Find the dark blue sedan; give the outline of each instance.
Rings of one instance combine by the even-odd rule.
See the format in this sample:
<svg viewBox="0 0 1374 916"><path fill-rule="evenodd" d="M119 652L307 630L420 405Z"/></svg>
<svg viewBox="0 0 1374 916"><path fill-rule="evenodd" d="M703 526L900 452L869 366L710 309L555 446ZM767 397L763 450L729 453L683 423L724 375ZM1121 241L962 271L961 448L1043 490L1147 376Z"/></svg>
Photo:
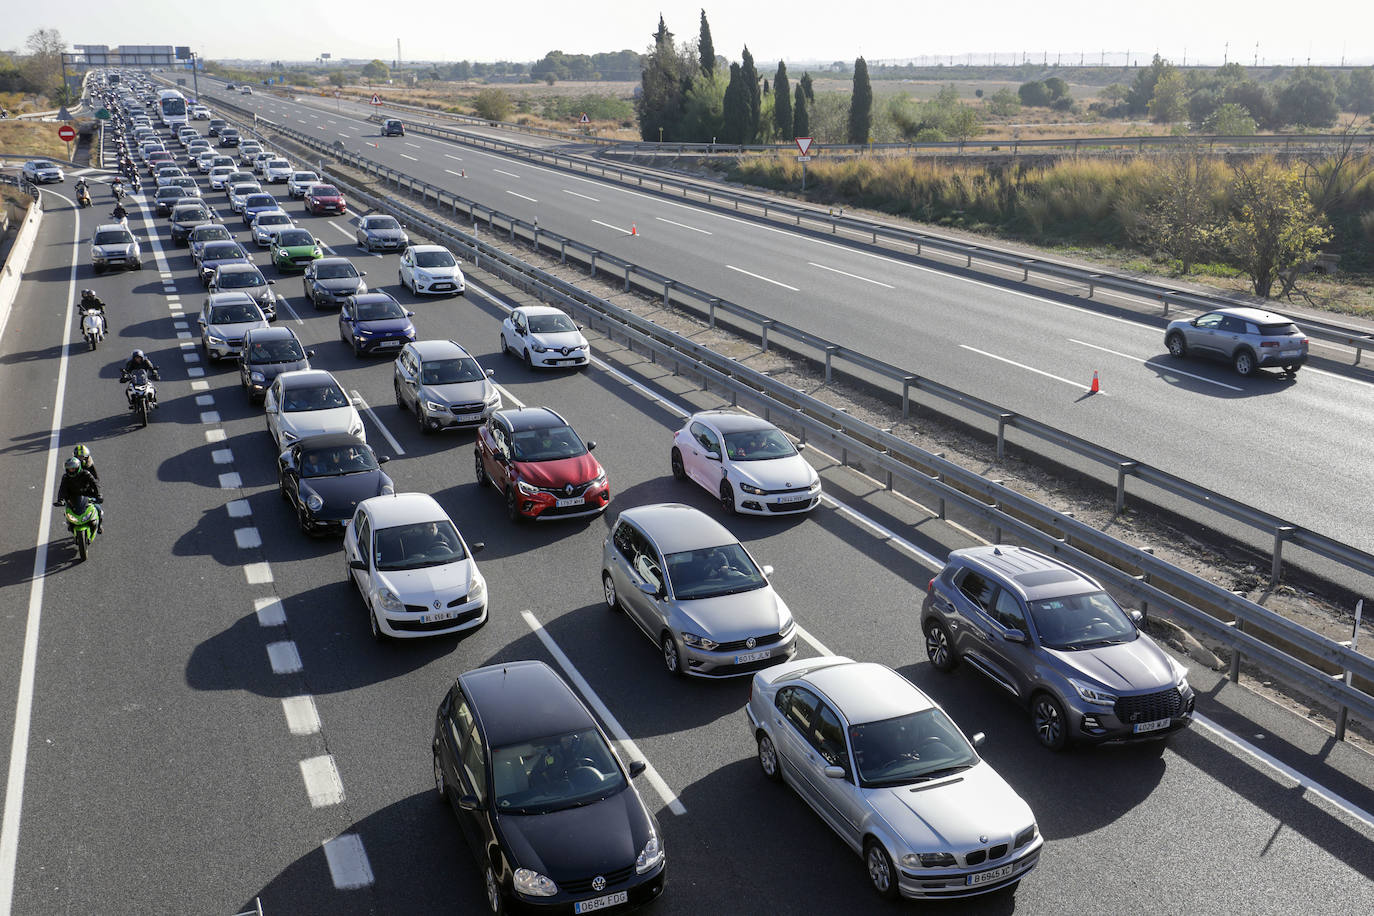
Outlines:
<svg viewBox="0 0 1374 916"><path fill-rule="evenodd" d="M415 313L405 310L389 293L373 292L349 298L339 310L339 338L351 346L356 356L373 352L398 350L406 344L415 340L415 329L410 319Z"/></svg>

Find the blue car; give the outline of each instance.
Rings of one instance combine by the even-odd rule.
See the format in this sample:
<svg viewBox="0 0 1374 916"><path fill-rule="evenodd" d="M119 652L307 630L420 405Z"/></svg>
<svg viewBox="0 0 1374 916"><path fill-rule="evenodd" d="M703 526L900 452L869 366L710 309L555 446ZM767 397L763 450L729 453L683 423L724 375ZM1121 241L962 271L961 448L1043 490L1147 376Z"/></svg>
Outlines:
<svg viewBox="0 0 1374 916"><path fill-rule="evenodd" d="M351 297L341 307L339 317L339 334L341 339L352 347L355 356L373 352L398 350L406 344L415 341L415 328L410 320L415 313L405 310L389 293L373 292Z"/></svg>
<svg viewBox="0 0 1374 916"><path fill-rule="evenodd" d="M243 212L243 222L245 226L250 226L258 213L274 210L281 209L278 203L271 194L261 193L255 193L249 195L245 200L245 204Z"/></svg>

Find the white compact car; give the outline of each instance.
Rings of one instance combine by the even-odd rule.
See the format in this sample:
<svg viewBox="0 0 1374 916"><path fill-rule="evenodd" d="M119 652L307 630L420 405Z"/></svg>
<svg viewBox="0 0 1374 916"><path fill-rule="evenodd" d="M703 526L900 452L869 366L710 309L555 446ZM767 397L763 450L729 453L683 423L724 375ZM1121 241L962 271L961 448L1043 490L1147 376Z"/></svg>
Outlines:
<svg viewBox="0 0 1374 916"><path fill-rule="evenodd" d="M447 248L439 245L411 245L403 252L398 269L400 284L416 294L464 295L465 291L465 280L457 259Z"/></svg>
<svg viewBox="0 0 1374 916"><path fill-rule="evenodd" d="M503 321L501 331L501 344L503 352L523 359L528 367L585 367L590 361L590 347L580 329L567 314L552 306L528 306L513 310Z"/></svg>
<svg viewBox="0 0 1374 916"><path fill-rule="evenodd" d="M283 158L274 158L266 161L262 168L263 179L267 183L278 183L288 181L294 173L294 169L289 161Z"/></svg>
<svg viewBox="0 0 1374 916"><path fill-rule="evenodd" d="M323 370L298 370L279 374L266 393L264 399L267 429L279 452L298 439L329 433L345 433L365 441L365 427L351 400L331 373Z"/></svg>
<svg viewBox="0 0 1374 916"><path fill-rule="evenodd" d="M387 637L408 638L448 634L474 629L487 622L487 585L472 556L485 546L481 543L467 544L443 508L427 493L403 493L373 497L360 502L344 530L343 551L347 576L362 596L374 639Z"/></svg>
<svg viewBox="0 0 1374 916"><path fill-rule="evenodd" d="M768 515L808 512L819 504L823 489L818 474L799 452L805 445L795 444L772 424L760 418L736 411L713 410L694 413L674 435L670 456L672 474L679 480L692 480L717 497L728 513Z"/></svg>

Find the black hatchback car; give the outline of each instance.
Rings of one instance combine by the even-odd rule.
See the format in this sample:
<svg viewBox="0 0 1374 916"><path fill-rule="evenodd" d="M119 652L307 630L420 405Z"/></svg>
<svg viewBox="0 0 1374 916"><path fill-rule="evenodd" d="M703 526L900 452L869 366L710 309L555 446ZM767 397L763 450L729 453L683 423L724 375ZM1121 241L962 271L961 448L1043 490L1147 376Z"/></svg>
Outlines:
<svg viewBox="0 0 1374 916"><path fill-rule="evenodd" d="M239 358L241 386L251 402L260 403L264 400L265 392L280 373L311 368L309 358L315 355L315 350L305 350L294 332L288 327L255 328L245 333Z"/></svg>
<svg viewBox="0 0 1374 916"><path fill-rule="evenodd" d="M405 136L405 130L402 122L398 119L388 119L383 122L381 131L381 135L385 137L396 136Z"/></svg>
<svg viewBox="0 0 1374 916"><path fill-rule="evenodd" d="M481 873L488 905L493 914L513 909L546 913L583 913L633 907L655 899L665 887L665 855L656 820L630 781L646 768L641 761L624 767L587 707L552 669L540 661L518 661L481 668L462 674L443 699L436 716L433 744L434 778L439 795L452 806Z"/></svg>

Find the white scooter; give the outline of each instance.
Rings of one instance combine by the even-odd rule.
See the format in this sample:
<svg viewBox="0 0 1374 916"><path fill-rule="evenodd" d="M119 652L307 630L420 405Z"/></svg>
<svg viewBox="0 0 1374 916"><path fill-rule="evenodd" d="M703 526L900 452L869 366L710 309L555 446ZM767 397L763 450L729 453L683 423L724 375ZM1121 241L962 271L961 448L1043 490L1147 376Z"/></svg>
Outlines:
<svg viewBox="0 0 1374 916"><path fill-rule="evenodd" d="M95 350L99 342L103 340L106 334L106 320L103 312L96 309L81 309L81 324L82 336L87 342L91 350Z"/></svg>

